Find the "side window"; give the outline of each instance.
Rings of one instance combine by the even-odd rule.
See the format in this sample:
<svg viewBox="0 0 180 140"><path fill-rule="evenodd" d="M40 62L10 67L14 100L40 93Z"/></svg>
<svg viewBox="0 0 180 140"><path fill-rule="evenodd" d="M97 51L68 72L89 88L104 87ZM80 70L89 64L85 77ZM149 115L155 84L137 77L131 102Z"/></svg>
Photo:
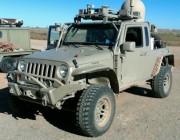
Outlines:
<svg viewBox="0 0 180 140"><path fill-rule="evenodd" d="M145 36L146 42L146 47L150 46L149 45L149 36L148 32L149 34L148 29L147 27L144 28L145 32Z"/></svg>
<svg viewBox="0 0 180 140"><path fill-rule="evenodd" d="M128 41L131 42L135 42L136 44L136 48L143 47L143 38L142 31L142 27L130 27L127 29L125 41L128 42Z"/></svg>

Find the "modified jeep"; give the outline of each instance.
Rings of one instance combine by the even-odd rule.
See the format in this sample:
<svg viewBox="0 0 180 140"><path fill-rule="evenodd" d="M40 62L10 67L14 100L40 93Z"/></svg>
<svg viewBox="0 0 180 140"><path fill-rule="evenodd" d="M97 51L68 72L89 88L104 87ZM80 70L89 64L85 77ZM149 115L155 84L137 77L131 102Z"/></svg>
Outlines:
<svg viewBox="0 0 180 140"><path fill-rule="evenodd" d="M154 44L151 40L151 26L148 22L144 22L142 13L143 5L141 1L137 3L130 3L130 1L126 1L123 5L121 10L116 11L106 6L99 8L94 8L94 6L88 5L86 9L79 10L79 14L74 18L74 22L69 25L63 41L60 37L56 48L24 57L19 61L18 70L9 72L7 76L10 96L14 101L26 103L30 102L39 104L56 109L61 109L66 102L72 99L77 99L76 110L76 122L78 127L84 135L95 137L104 134L109 128L113 120L116 106L115 97L117 95L122 91L133 86L141 85L149 82L153 91L153 96L159 98L163 98L168 96L170 92L172 83L172 69L174 65L174 55L170 52L169 48L160 48L156 49L151 47ZM81 19L90 20L94 20L90 22L82 22ZM136 9L137 7L141 9Z"/></svg>

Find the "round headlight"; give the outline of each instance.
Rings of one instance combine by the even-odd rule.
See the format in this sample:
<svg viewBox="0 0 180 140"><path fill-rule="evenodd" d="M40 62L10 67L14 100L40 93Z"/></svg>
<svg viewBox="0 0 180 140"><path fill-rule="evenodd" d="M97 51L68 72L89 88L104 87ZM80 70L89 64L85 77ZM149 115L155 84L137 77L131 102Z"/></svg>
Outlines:
<svg viewBox="0 0 180 140"><path fill-rule="evenodd" d="M24 61L20 61L19 66L19 67L21 71L25 71L25 62Z"/></svg>
<svg viewBox="0 0 180 140"><path fill-rule="evenodd" d="M68 71L68 67L65 65L61 65L60 70L60 74L63 78L67 76Z"/></svg>

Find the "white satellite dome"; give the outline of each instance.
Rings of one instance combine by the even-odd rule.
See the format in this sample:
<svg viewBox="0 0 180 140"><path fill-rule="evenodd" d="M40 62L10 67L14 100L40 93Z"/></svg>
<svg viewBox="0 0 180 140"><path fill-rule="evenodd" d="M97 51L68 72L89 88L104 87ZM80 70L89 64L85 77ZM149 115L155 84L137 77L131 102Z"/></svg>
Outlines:
<svg viewBox="0 0 180 140"><path fill-rule="evenodd" d="M137 19L137 21L141 21L140 22L145 20L145 7L144 3L140 0L126 0L123 4L121 8L121 10L127 10L133 12L140 12L140 17L141 18Z"/></svg>

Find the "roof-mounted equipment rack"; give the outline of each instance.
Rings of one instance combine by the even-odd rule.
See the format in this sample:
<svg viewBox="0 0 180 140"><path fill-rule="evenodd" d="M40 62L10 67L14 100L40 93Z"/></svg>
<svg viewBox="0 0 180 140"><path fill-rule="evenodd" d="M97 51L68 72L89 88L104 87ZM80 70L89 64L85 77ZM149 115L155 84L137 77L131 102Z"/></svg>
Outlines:
<svg viewBox="0 0 180 140"><path fill-rule="evenodd" d="M105 23L108 21L112 21L127 20L137 19L140 18L140 12L135 12L131 13L131 12L127 10L123 10L117 11L119 10L112 9L107 6L103 6L100 8L94 8L94 5L87 5L87 9L81 9L79 10L79 14L74 18L74 22L77 23L81 22L82 19L87 20L103 20L104 24Z"/></svg>
<svg viewBox="0 0 180 140"><path fill-rule="evenodd" d="M88 20L103 20L105 22L110 21L119 20L118 17L118 10L111 9L107 6L102 6L102 8L94 8L94 6L92 5L87 5L87 9L81 9L80 8L79 13L74 19L75 22L81 22L81 19Z"/></svg>

